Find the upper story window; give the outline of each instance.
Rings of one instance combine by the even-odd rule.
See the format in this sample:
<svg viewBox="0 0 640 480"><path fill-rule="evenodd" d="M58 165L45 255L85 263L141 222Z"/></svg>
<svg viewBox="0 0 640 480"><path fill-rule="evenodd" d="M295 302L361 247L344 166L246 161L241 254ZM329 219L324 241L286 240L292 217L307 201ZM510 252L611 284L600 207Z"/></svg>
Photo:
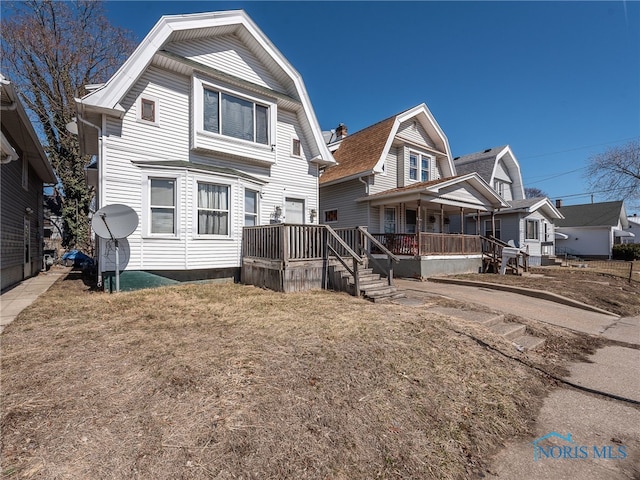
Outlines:
<svg viewBox="0 0 640 480"><path fill-rule="evenodd" d="M264 105L220 91L205 87L203 94L203 130L266 145L269 141L269 108Z"/></svg>
<svg viewBox="0 0 640 480"><path fill-rule="evenodd" d="M153 234L175 235L176 231L176 183L175 179L161 178L149 178L150 202L150 233Z"/></svg>
<svg viewBox="0 0 640 480"><path fill-rule="evenodd" d="M146 95L140 97L138 104L138 112L137 117L138 121L142 121L144 123L149 123L154 125L158 125L158 108L159 102L157 98L151 97Z"/></svg>
<svg viewBox="0 0 640 480"><path fill-rule="evenodd" d="M301 144L300 140L296 137L292 137L292 150L291 152L292 156L297 157L301 157L301 152L302 154L301 148Z"/></svg>
<svg viewBox="0 0 640 480"><path fill-rule="evenodd" d="M417 180L419 179L422 183L429 180L430 158L431 157L414 152L410 152L409 157L409 176L410 180Z"/></svg>

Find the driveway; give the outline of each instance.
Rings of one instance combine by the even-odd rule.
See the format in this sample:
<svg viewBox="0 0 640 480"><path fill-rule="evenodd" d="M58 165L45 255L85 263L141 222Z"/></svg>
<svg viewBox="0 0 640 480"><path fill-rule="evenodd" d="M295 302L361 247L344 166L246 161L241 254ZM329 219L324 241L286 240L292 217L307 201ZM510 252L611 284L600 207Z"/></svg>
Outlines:
<svg viewBox="0 0 640 480"><path fill-rule="evenodd" d="M484 306L496 311L550 324L592 335L599 335L615 342L602 348L590 357L590 363L575 363L569 366L570 374L567 381L602 394L566 387L557 388L545 399L531 437L510 440L491 462L489 473L495 478L528 480L541 478L622 480L640 478L640 317L621 318L615 315L590 311L520 293L495 290L484 285L474 286L396 279L396 285L410 298L422 298L435 295ZM630 401L615 400L617 396Z"/></svg>

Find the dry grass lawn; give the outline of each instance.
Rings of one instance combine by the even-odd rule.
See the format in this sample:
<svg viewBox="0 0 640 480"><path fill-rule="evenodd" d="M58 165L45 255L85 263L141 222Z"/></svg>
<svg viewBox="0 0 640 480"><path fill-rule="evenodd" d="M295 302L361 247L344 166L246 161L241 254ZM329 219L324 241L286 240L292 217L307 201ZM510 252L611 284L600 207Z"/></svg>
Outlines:
<svg viewBox="0 0 640 480"><path fill-rule="evenodd" d="M2 473L6 478L81 479L266 479L479 478L485 475L489 456L509 437L528 434L549 383L536 372L461 334L461 326L421 308L371 303L342 294L320 291L301 294L280 294L248 286L225 284L188 285L112 295L89 292L73 273L26 310L2 333Z"/></svg>

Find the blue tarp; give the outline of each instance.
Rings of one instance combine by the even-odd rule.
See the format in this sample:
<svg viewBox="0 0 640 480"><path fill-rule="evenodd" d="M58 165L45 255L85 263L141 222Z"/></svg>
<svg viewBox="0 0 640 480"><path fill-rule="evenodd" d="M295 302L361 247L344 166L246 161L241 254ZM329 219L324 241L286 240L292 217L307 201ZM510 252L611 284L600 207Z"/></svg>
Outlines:
<svg viewBox="0 0 640 480"><path fill-rule="evenodd" d="M62 256L62 261L64 262L68 260L73 261L74 267L78 267L82 268L89 265L93 264L93 259L85 254L77 250L71 250L67 252Z"/></svg>

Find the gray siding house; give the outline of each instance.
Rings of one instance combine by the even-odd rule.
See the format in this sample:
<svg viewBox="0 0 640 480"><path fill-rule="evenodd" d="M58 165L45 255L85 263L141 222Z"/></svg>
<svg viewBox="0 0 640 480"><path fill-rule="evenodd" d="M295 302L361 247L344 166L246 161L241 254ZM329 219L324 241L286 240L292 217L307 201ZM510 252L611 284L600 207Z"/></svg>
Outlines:
<svg viewBox="0 0 640 480"><path fill-rule="evenodd" d="M35 131L11 82L0 74L1 140L0 176L1 180L0 219L1 240L0 273L1 289L3 290L23 280L38 274L43 266L43 233L44 227L43 184L54 184L57 180Z"/></svg>
<svg viewBox="0 0 640 480"><path fill-rule="evenodd" d="M496 192L509 205L494 212L494 219L489 215L481 213L480 234L487 236L491 235L505 242L511 242L529 255L529 266L539 265L555 256L555 223L563 216L547 197L525 198L524 187L519 163L509 146L505 145L463 156L454 158L455 167L458 174L477 172ZM467 219L466 230L473 229L476 222ZM454 218L454 223L458 229L458 220Z"/></svg>

